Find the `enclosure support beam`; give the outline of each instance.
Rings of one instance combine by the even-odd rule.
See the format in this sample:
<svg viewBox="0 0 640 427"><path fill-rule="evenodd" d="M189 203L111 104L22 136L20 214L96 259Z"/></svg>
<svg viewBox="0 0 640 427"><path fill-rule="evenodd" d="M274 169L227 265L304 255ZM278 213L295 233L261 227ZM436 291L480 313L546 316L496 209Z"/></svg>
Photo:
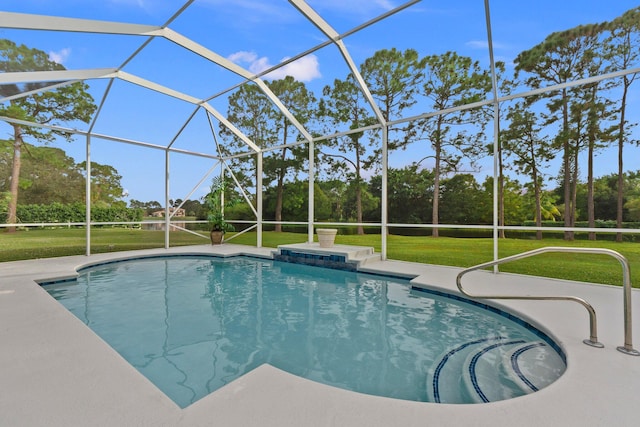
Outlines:
<svg viewBox="0 0 640 427"><path fill-rule="evenodd" d="M91 136L87 133L86 140L86 170L85 183L86 199L85 203L86 211L85 219L86 233L86 257L91 255L91 185L91 167L90 144L90 140Z"/></svg>
<svg viewBox="0 0 640 427"><path fill-rule="evenodd" d="M493 234L493 260L499 260L499 232L498 228L499 224L499 180L501 171L499 169L499 156L501 156L499 135L500 129L500 115L498 97L497 78L493 48L492 31L490 17L489 0L484 0L486 25L492 84L494 130L493 143ZM498 272L498 264L493 265L494 272Z"/></svg>
<svg viewBox="0 0 640 427"><path fill-rule="evenodd" d="M388 187L388 125L384 125L382 128L382 172L381 195L381 258L383 261L387 259L387 242L388 226L387 228L388 220L388 205L387 201Z"/></svg>
<svg viewBox="0 0 640 427"><path fill-rule="evenodd" d="M169 171L170 169L170 153L168 149L165 152L165 249L169 249L170 245L169 232L170 228L170 211L169 207L170 175Z"/></svg>
<svg viewBox="0 0 640 427"><path fill-rule="evenodd" d="M257 217L257 236L256 245L258 248L262 248L263 216L263 153L261 152L256 153L257 159L257 166L256 189L256 204L258 214Z"/></svg>
<svg viewBox="0 0 640 427"><path fill-rule="evenodd" d="M315 216L314 214L315 206L314 202L315 198L314 194L315 178L315 143L310 139L308 149L308 183L309 187L308 190L308 243L312 243L314 234L314 220Z"/></svg>
<svg viewBox="0 0 640 427"><path fill-rule="evenodd" d="M157 36L162 35L163 27L138 24L134 24L75 18L58 17L46 15L4 12L0 12L0 26L4 28L73 32L77 32L101 34L138 35Z"/></svg>

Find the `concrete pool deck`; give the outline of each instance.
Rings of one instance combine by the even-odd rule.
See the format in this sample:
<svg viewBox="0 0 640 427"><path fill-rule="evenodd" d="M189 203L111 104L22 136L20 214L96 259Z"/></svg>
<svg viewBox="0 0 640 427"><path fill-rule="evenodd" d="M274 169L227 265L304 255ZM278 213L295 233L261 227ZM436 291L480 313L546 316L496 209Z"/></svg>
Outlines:
<svg viewBox="0 0 640 427"><path fill-rule="evenodd" d="M582 297L593 305L598 315L598 339L606 346L601 350L581 343L589 334L587 311L577 303L553 301L503 301L494 305L517 311L520 317L533 322L563 347L567 357L567 370L559 380L538 392L514 399L486 404L460 405L413 402L359 394L313 382L264 365L182 410L35 282L43 280L72 277L76 268L88 264L136 256L196 253L227 255L243 254L270 257L273 249L227 244L220 246L196 246L0 263L0 426L379 426L556 426L640 426L640 409L634 407L640 392L640 357L625 355L615 349L623 343L623 288L538 278L501 273L474 272L465 277L465 285L471 292L486 293L573 295ZM455 277L461 269L396 261L376 261L365 264L363 271L416 276L413 283L457 293ZM640 349L640 292L633 290L634 335L634 349Z"/></svg>

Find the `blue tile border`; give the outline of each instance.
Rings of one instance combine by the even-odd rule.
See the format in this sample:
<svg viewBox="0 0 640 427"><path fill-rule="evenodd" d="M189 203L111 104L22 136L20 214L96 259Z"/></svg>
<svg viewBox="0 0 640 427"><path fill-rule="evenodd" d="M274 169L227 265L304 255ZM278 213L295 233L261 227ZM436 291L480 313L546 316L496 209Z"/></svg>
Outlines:
<svg viewBox="0 0 640 427"><path fill-rule="evenodd" d="M444 368L444 366L448 361L454 354L459 352L472 345L479 344L485 342L497 340L502 340L506 338L498 336L496 337L479 339L465 343L447 352L445 356L441 359L436 368L434 372L433 381L432 379L433 392L435 403L441 403L440 397L439 382L440 373Z"/></svg>
<svg viewBox="0 0 640 427"><path fill-rule="evenodd" d="M544 346L547 344L545 343L533 343L526 346L515 351L511 356L511 364L514 371L523 382L533 391L538 391L538 389L524 374L520 368L518 361L518 357L525 352L531 349Z"/></svg>
<svg viewBox="0 0 640 427"><path fill-rule="evenodd" d="M68 277L70 278L53 279L35 282L40 286L48 286L55 285L72 282L74 282L78 279L75 277Z"/></svg>
<svg viewBox="0 0 640 427"><path fill-rule="evenodd" d="M358 271L357 264L353 263L348 263L344 255L328 254L320 254L296 251L288 249L281 249L279 253L273 255L273 259L277 261L315 266L341 270L348 271Z"/></svg>
<svg viewBox="0 0 640 427"><path fill-rule="evenodd" d="M91 268L123 262L135 261L153 259L163 258L186 257L202 257L223 258L227 258L221 255L211 254L185 253L180 253L178 254L162 254L146 255L134 256L125 258L121 258L93 263L88 264L82 267L77 270L79 272Z"/></svg>
<svg viewBox="0 0 640 427"><path fill-rule="evenodd" d="M229 255L229 256L214 254L192 253L183 253L181 254L165 254L143 255L139 255L126 258L120 258L102 261L98 261L94 263L88 263L77 269L76 272L78 273L91 268L131 261L142 261L150 259L166 258L189 257L212 258L228 259L238 257L254 258L263 260L270 260L270 258L264 258L259 256L243 255ZM41 286L45 286L68 282L73 282L77 279L74 276L62 279L46 279L36 282Z"/></svg>

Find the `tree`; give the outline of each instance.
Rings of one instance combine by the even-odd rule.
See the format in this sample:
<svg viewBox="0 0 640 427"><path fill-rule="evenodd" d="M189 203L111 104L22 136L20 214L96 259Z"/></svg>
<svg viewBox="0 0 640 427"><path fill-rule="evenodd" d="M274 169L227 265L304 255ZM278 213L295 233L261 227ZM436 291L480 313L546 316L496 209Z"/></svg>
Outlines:
<svg viewBox="0 0 640 427"><path fill-rule="evenodd" d="M314 219L317 221L326 221L331 220L334 214L332 200L329 195L325 192L324 188L318 182L314 182ZM303 187L306 191L308 197L308 181L302 181L307 184Z"/></svg>
<svg viewBox="0 0 640 427"><path fill-rule="evenodd" d="M113 166L100 164L95 162L91 162L91 205L97 204L105 206L110 206L123 203L122 199L125 195L121 182L122 177ZM82 161L79 166L82 170L84 175L86 175L86 161Z"/></svg>
<svg viewBox="0 0 640 427"><path fill-rule="evenodd" d="M562 84L584 77L587 73L589 63L593 58L599 35L603 29L602 25L579 26L566 31L552 33L541 43L526 51L520 53L515 60L517 72L525 71L531 74L526 83L533 88L540 88L544 84ZM560 130L555 140L563 149L562 169L565 207L564 216L564 227L573 227L575 223L575 203L573 202L575 194L577 170L575 147L571 144L570 113L570 106L571 100L568 87L564 87L558 91L549 92L543 96L549 99L547 105L549 112L547 123L560 122ZM565 231L564 235L566 240L573 240L575 234L571 231Z"/></svg>
<svg viewBox="0 0 640 427"><path fill-rule="evenodd" d="M388 168L388 198L389 222L394 223L418 224L428 222L429 218L429 210L431 206L433 195L433 171L426 169L418 170L417 165L410 165L400 169ZM371 192L377 198L382 198L382 179L380 175L372 177L370 182Z"/></svg>
<svg viewBox="0 0 640 427"><path fill-rule="evenodd" d="M618 182L618 173L612 173L594 179L594 195L596 211L596 218L600 220L611 221L617 222L617 206L616 206ZM628 207L632 207L637 203L637 199L640 198L640 172L634 172L628 171L623 174L623 190L624 195L623 202L623 221L635 221ZM584 196L579 202L578 206L582 208L586 207L587 202Z"/></svg>
<svg viewBox="0 0 640 427"><path fill-rule="evenodd" d="M543 169L548 161L556 154L546 137L542 136L536 113L529 109L524 103L520 102L509 108L507 118L510 122L508 128L502 132L500 138L502 145L508 156L513 157L513 164L517 172L527 175L531 180L534 193L535 207L535 217L536 227L542 227L542 195ZM536 230L536 236L538 240L542 239L542 230Z"/></svg>
<svg viewBox="0 0 640 427"><path fill-rule="evenodd" d="M606 25L611 33L604 42L605 56L610 63L610 71L617 71L629 69L637 65L640 60L640 6L626 12ZM622 94L618 110L618 127L617 136L618 154L617 197L616 201L617 211L616 221L618 229L622 227L623 215L623 198L624 174L623 157L624 145L629 143L629 130L630 126L627 120L627 98L630 87L637 77L637 73L629 73L617 80L622 88ZM622 233L616 233L616 241L622 242Z"/></svg>
<svg viewBox="0 0 640 427"><path fill-rule="evenodd" d="M9 192L0 192L0 217L2 217L1 214L7 212L7 210L11 196Z"/></svg>
<svg viewBox="0 0 640 427"><path fill-rule="evenodd" d="M135 209L144 209L144 216L151 216L154 212L162 210L162 214L164 217L164 212L163 205L157 201L153 201L143 202L132 198L129 202L129 207ZM203 210L204 209L200 203L201 202L196 202L200 207L200 211L196 215L198 219L204 219L206 215Z"/></svg>
<svg viewBox="0 0 640 427"><path fill-rule="evenodd" d="M76 164L74 159L66 154L63 149L47 146L36 146L23 142L22 149L26 154L21 158L20 194L21 204L50 204L55 202L65 204L78 203L84 203L86 199L85 187L86 161ZM110 206L123 203L124 191L120 182L122 178L114 167L92 162L92 204L100 204L106 206ZM0 178L0 191L8 191L10 184L10 160L13 142L0 140L0 176L7 176L7 180Z"/></svg>
<svg viewBox="0 0 640 427"><path fill-rule="evenodd" d="M289 174L295 176L305 163L305 146L301 145L289 147L290 139L295 141L296 137L299 133L282 111L274 107L271 115L274 127L282 147L269 156L265 158L264 169L266 176L270 179L275 179L277 191L275 210L275 221L282 221L282 215L285 177ZM305 85L292 77L288 76L283 79L274 81L268 84L273 93L278 97L283 104L294 116L299 123L304 126L310 120L314 113L313 106L316 100L312 92L308 91ZM282 225L278 223L274 226L276 232L282 231Z"/></svg>
<svg viewBox="0 0 640 427"><path fill-rule="evenodd" d="M419 84L423 78L424 61L420 60L417 50L409 49L401 52L393 48L389 50L385 49L377 51L373 56L365 60L360 69L361 74L366 83L386 122L401 118L404 111L417 103L416 96L419 92L420 88ZM401 128L389 127L388 148L393 149L406 145L415 134L412 121ZM401 140L393 138L394 133L398 135Z"/></svg>
<svg viewBox="0 0 640 427"><path fill-rule="evenodd" d="M56 202L65 204L84 201L85 184L82 172L74 160L61 149L47 146L39 147L24 142L22 150L26 155L21 156L21 171L19 184L21 204L48 204ZM10 195L11 173L14 141L0 140L0 190Z"/></svg>
<svg viewBox="0 0 640 427"><path fill-rule="evenodd" d="M401 117L404 110L417 103L415 95L419 92L419 84L422 78L423 63L419 59L417 51L411 49L401 52L394 48L380 50L361 64L360 73L379 109L385 122ZM364 133L355 133L329 141L329 145L339 150L342 154L323 153L329 160L334 170L340 170L355 181L349 188L354 191L356 206L356 222L363 223L363 195L366 187L362 178L362 172L379 164L381 148L379 132L370 133L371 151L360 141ZM321 103L323 115L331 118L334 124L348 124L350 129L355 129L375 123L375 119L366 107L363 94L355 81L354 76L350 74L345 81L335 80L333 88L325 87L324 95L330 97ZM412 122L400 128L388 127L388 149L394 149L406 145L415 134ZM363 234L363 227L358 225L358 234ZM379 212L372 215L378 218Z"/></svg>
<svg viewBox="0 0 640 427"><path fill-rule="evenodd" d="M205 215L203 205L197 200L189 200L184 201L182 206L185 211L186 216L195 217L197 218Z"/></svg>
<svg viewBox="0 0 640 427"><path fill-rule="evenodd" d="M295 221L305 221L308 217L308 200L309 192L308 188L309 182L306 180L296 180L284 183L284 191L287 196L283 202L283 214ZM333 212L331 201L325 193L321 182L316 182L314 188L314 208L315 220L320 221L331 220ZM275 208L277 196L277 188L270 188L265 192L264 203L264 211L273 212Z"/></svg>
<svg viewBox="0 0 640 427"><path fill-rule="evenodd" d="M364 234L364 229L361 224L363 220L362 191L364 182L362 177L363 171L368 169L379 160L375 155L375 146L373 146L373 153L367 150L367 145L361 141L364 132L355 132L328 140L326 146L334 149L338 152L323 151L321 152L327 160L330 167L334 173L340 173L345 175L353 181L353 188L355 192L356 222L358 221L357 234ZM370 115L364 105L365 103L363 94L357 84L353 75L349 74L345 80L336 79L332 86L326 86L323 90L324 97L319 103L319 116L328 118L333 126L349 125L349 129L355 130L375 123L375 119Z"/></svg>
<svg viewBox="0 0 640 427"><path fill-rule="evenodd" d="M506 214L505 210L507 185L508 178L506 178L504 172L506 167L504 163L504 159L502 143L500 139L502 122L505 111L499 102L497 105L491 105L488 111L491 116L494 116L494 109L498 108L497 120L498 148L497 146L498 174L498 226L504 226L506 222ZM505 77L505 72L506 68L505 63L501 61L496 61L495 66L497 88L496 92L500 96L511 94L512 90L519 84L515 79L509 79ZM505 230L501 227L498 232L500 238L505 238ZM494 144L490 143L489 151L492 156L494 149Z"/></svg>
<svg viewBox="0 0 640 427"><path fill-rule="evenodd" d="M640 170L633 171L635 172L630 171L625 174L625 180L627 188L626 195L626 200L624 207L627 213L627 220L632 221L640 221Z"/></svg>
<svg viewBox="0 0 640 427"><path fill-rule="evenodd" d="M563 215L557 204L557 203L560 198L554 191L542 191L540 195L540 201L538 202L535 198L535 193L533 190L533 183L529 182L524 186L526 190L522 195L525 212L527 213L527 219L535 216L539 205L542 220L555 222L561 219Z"/></svg>
<svg viewBox="0 0 640 427"><path fill-rule="evenodd" d="M253 83L248 83L241 86L228 99L228 105L227 114L228 120L242 132L254 143L260 148L273 146L277 140L276 131L269 121L273 107L272 103L261 89ZM256 155L242 156L231 160L236 178L242 185L249 187L252 181L257 183ZM220 147L222 155L236 154L232 150L243 152L248 150L247 145L222 124L220 130L221 137L228 141L226 145ZM254 171L254 179L250 179L250 171Z"/></svg>
<svg viewBox="0 0 640 427"><path fill-rule="evenodd" d="M442 218L445 223L456 224L480 224L482 221L482 209L477 209L483 205L483 192L472 174L464 173L454 175L441 181L441 212Z"/></svg>
<svg viewBox="0 0 640 427"><path fill-rule="evenodd" d="M624 204L624 208L627 213L627 217L629 221L640 221L640 170L633 172L628 172L625 179L627 188L626 194L627 200Z"/></svg>
<svg viewBox="0 0 640 427"><path fill-rule="evenodd" d="M228 116L230 121L260 148L267 151L263 159L263 170L267 184L276 180L276 204L274 212L276 222L282 220L284 185L287 175L295 176L297 171L301 170L305 161L303 146L287 146L299 139L299 133L280 109L275 106L262 90L253 84L244 84L229 99ZM294 116L299 123L306 124L314 114L315 97L303 83L297 81L292 77L288 77L268 83L270 90L280 99L282 103ZM240 166L241 173L235 176L242 179L245 171L255 168L255 156L250 156L234 162L236 167ZM244 148L244 143L240 141L226 128L222 127L220 134L230 140L232 146ZM281 224L276 224L276 231L281 231ZM275 146L281 147L274 150L268 150ZM245 162L243 166L238 162Z"/></svg>
<svg viewBox="0 0 640 427"><path fill-rule="evenodd" d="M315 214L317 220L330 220L338 222L345 222L344 205L344 200L346 199L347 183L339 179L330 179L328 180L316 181L316 185L320 188L329 206L329 211L325 216L321 216L317 206ZM319 201L317 195L313 205L318 204Z"/></svg>
<svg viewBox="0 0 640 427"><path fill-rule="evenodd" d="M434 150L434 187L432 213L432 223L436 226L439 222L440 181L446 172L457 170L463 156L472 159L483 148L484 128L486 117L480 109L454 111L442 113L421 123L422 131ZM479 63L468 57L462 57L453 52L425 57L425 80L422 93L431 101L431 110L440 111L484 100L491 87L491 80L487 72L481 69ZM433 237L439 237L438 228L434 227L432 233ZM481 127L469 133L469 128L475 124Z"/></svg>
<svg viewBox="0 0 640 427"><path fill-rule="evenodd" d="M96 107L85 83L77 82L51 90L46 90L10 100L9 105L0 106L0 114L12 118L53 125L79 120L88 123ZM72 134L52 129L25 126L18 124L10 124L13 128L13 155L10 184L10 199L8 207L7 223L16 223L16 210L18 199L21 162L21 151L26 138L47 144L59 137L72 141ZM45 71L64 70L63 66L49 59L45 52L22 45L17 45L10 40L2 39L0 43L0 72ZM9 84L0 86L0 95L8 96L45 88L46 84L36 83L28 83L23 85ZM15 232L15 227L8 227L7 232Z"/></svg>
<svg viewBox="0 0 640 427"><path fill-rule="evenodd" d="M504 217L500 224L509 225L521 225L527 218L523 199L524 191L523 187L518 180L513 179L508 176L503 177L501 202L504 212ZM484 189L484 195L485 201L478 206L478 209L481 213L482 222L487 224L492 223L493 209L493 177L488 175L482 185ZM500 237L504 239L504 232Z"/></svg>
<svg viewBox="0 0 640 427"><path fill-rule="evenodd" d="M144 216L151 216L152 212L156 210L163 208L159 203L159 202L143 202L136 199L130 199L129 203L129 207L133 209L144 209ZM154 203L157 203L157 207L150 205Z"/></svg>
<svg viewBox="0 0 640 427"><path fill-rule="evenodd" d="M380 221L380 200L369 192L369 187L366 182L353 180L348 183L344 194L343 209L347 219L352 221L358 214L360 212L372 221ZM362 226L357 226L358 229L363 228Z"/></svg>
<svg viewBox="0 0 640 427"><path fill-rule="evenodd" d="M589 226L595 228L594 181L594 157L596 152L606 144L613 140L612 133L613 129L603 129L603 123L613 114L610 110L611 103L602 97L600 93L602 88L606 88L611 84L600 82L595 82L570 88L571 102L569 109L571 125L568 137L572 142L573 168L571 181L573 182L571 206L575 211L578 182L578 161L580 153L586 146L587 154L587 211ZM603 65L602 44L600 40L604 26L600 25L578 26L570 35L580 40L583 47L582 60L575 66L580 77L592 77L604 73ZM589 240L595 240L596 236L594 232L589 232ZM575 221L575 212L573 216Z"/></svg>
<svg viewBox="0 0 640 427"><path fill-rule="evenodd" d="M608 108L611 104L599 96L600 81L572 89L574 100L570 108L570 115L573 125L571 132L571 138L574 142L574 164L578 164L578 157L583 147L587 146L587 208L588 224L591 228L595 227L594 176L594 160L595 152L613 139L612 129L602 129L601 120L611 116L611 112ZM575 166L573 179L575 183L572 196L572 206L578 206L576 201L578 182L577 176L578 168ZM589 240L595 240L596 236L595 232L589 232ZM600 68L596 65L594 69ZM595 60L592 64L597 64Z"/></svg>

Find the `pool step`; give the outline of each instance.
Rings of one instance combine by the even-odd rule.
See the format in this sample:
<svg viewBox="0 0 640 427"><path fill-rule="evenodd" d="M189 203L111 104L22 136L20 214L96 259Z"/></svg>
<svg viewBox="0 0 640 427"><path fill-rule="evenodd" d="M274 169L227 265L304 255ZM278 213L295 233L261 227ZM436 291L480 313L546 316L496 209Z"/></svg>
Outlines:
<svg viewBox="0 0 640 427"><path fill-rule="evenodd" d="M469 402L469 397L463 382L464 363L470 354L474 354L481 349L487 346L504 340L504 338L498 337L480 339L462 344L445 352L435 360L438 362L428 371L426 381L428 401L439 403L464 403Z"/></svg>
<svg viewBox="0 0 640 427"><path fill-rule="evenodd" d="M361 267L367 264L374 262L381 261L381 254L371 253L372 254L360 255L351 260L358 263L358 267Z"/></svg>
<svg viewBox="0 0 640 427"><path fill-rule="evenodd" d="M427 393L429 401L444 403L481 403L503 400L531 393L545 387L557 379L565 371L565 364L555 350L542 341L527 342L519 339L511 340L498 337L468 342L446 352L427 374Z"/></svg>
<svg viewBox="0 0 640 427"><path fill-rule="evenodd" d="M381 255L374 252L374 248L370 247L343 245L335 245L329 248L321 248L318 243L301 243L297 244L279 245L276 251L273 252L273 258L276 260L295 263L319 266L344 270L356 271L365 264L381 260Z"/></svg>
<svg viewBox="0 0 640 427"><path fill-rule="evenodd" d="M513 383L520 383L520 387L525 390L533 391L537 391L549 385L562 375L566 369L566 365L558 353L543 341L539 341L517 346L505 355L502 365L504 367L510 366L510 369L505 369L505 374L510 376Z"/></svg>
<svg viewBox="0 0 640 427"><path fill-rule="evenodd" d="M487 345L467 355L463 365L463 384L472 403L484 403L508 399L535 391L530 389L522 387L522 383L513 381L513 375L505 374L512 368L505 364L505 355L514 348L528 343L522 340L504 340L504 341Z"/></svg>

